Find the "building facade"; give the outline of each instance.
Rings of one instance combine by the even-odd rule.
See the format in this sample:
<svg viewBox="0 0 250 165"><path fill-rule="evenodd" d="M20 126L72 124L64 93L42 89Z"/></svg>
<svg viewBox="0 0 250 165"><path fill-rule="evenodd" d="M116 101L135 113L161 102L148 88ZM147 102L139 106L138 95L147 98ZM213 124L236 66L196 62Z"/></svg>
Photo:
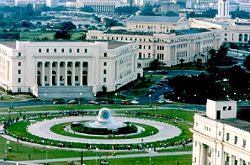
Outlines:
<svg viewBox="0 0 250 165"><path fill-rule="evenodd" d="M169 66L176 65L182 63L193 62L198 60L201 62L205 62L208 58L207 54L209 50L213 48L218 49L222 43L221 40L221 36L220 32L216 30L198 29L187 29L183 30L176 30L175 32L167 33L136 32L127 31L125 30L101 31L89 31L86 35L86 40L114 40L124 42L138 42L139 50L137 56L139 62L140 60L139 67L148 67L152 60L158 59L161 66Z"/></svg>
<svg viewBox="0 0 250 165"><path fill-rule="evenodd" d="M30 42L19 41L11 43L4 42L0 44L0 86L4 89L15 93L24 92L30 92L36 96L51 98L70 97L76 98L79 97L79 93L84 93L84 97L92 97L96 92L105 91L113 91L134 80L136 80L139 72L137 68L137 55L138 45L134 43L108 42Z"/></svg>
<svg viewBox="0 0 250 165"><path fill-rule="evenodd" d="M194 119L194 125L192 130L193 134L193 153L192 164L195 165L250 165L250 123L246 121L240 120L236 118L237 110L237 105L235 101L219 101L207 100L206 110L206 114L195 114Z"/></svg>
<svg viewBox="0 0 250 165"><path fill-rule="evenodd" d="M88 7L92 7L96 12L109 13L114 13L115 8L121 6L121 1L119 0L88 0L78 0L74 2L70 1L67 1L66 3L66 7L79 8Z"/></svg>
<svg viewBox="0 0 250 165"><path fill-rule="evenodd" d="M132 16L127 22L127 29L128 31L139 32L144 32L163 33L168 33L174 30L179 30L188 29L189 27L189 23L187 19L183 17L182 18L177 16Z"/></svg>

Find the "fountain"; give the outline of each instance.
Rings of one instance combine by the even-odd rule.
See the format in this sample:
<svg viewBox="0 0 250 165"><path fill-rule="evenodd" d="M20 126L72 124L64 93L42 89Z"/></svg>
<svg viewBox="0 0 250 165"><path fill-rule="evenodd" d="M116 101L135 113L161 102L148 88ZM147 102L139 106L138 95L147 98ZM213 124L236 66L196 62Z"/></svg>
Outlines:
<svg viewBox="0 0 250 165"><path fill-rule="evenodd" d="M71 128L75 131L90 134L102 135L117 134L126 134L133 133L137 132L137 127L133 125L128 122L121 122L115 121L112 117L110 110L106 108L103 108L98 112L97 119L94 121L81 122L73 123L71 124Z"/></svg>

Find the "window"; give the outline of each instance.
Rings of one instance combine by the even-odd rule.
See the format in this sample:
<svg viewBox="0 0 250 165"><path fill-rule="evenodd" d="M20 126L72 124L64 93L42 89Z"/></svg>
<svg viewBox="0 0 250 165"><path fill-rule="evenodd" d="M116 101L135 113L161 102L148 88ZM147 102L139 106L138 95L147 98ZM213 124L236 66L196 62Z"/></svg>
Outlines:
<svg viewBox="0 0 250 165"><path fill-rule="evenodd" d="M61 49L61 52L64 53L64 49Z"/></svg>
<svg viewBox="0 0 250 165"><path fill-rule="evenodd" d="M103 80L103 82L106 82L106 77L104 77Z"/></svg>
<svg viewBox="0 0 250 165"><path fill-rule="evenodd" d="M42 49L39 49L38 52L41 53L42 51Z"/></svg>
<svg viewBox="0 0 250 165"><path fill-rule="evenodd" d="M226 141L229 141L230 137L230 134L228 132L226 135Z"/></svg>
<svg viewBox="0 0 250 165"><path fill-rule="evenodd" d="M63 77L61 75L60 77L60 81L63 81Z"/></svg>
<svg viewBox="0 0 250 165"><path fill-rule="evenodd" d="M231 110L231 106L230 107L229 105L228 110Z"/></svg>
<svg viewBox="0 0 250 165"><path fill-rule="evenodd" d="M69 52L70 53L72 53L72 49L70 47Z"/></svg>
<svg viewBox="0 0 250 165"><path fill-rule="evenodd" d="M105 51L104 56L105 57L107 57L107 53Z"/></svg>
<svg viewBox="0 0 250 165"><path fill-rule="evenodd" d="M226 106L223 106L223 111L227 110L226 109Z"/></svg>
<svg viewBox="0 0 250 165"><path fill-rule="evenodd" d="M143 48L142 47L142 45L139 45L139 49Z"/></svg>
<svg viewBox="0 0 250 165"><path fill-rule="evenodd" d="M21 70L19 68L18 73L19 74L21 74Z"/></svg>
<svg viewBox="0 0 250 165"><path fill-rule="evenodd" d="M45 81L47 81L47 76L43 77L45 78Z"/></svg>
<svg viewBox="0 0 250 165"><path fill-rule="evenodd" d="M21 56L21 52L18 52L18 57Z"/></svg>
<svg viewBox="0 0 250 165"><path fill-rule="evenodd" d="M54 49L54 53L58 52L57 51L57 49Z"/></svg>
<svg viewBox="0 0 250 165"><path fill-rule="evenodd" d="M106 66L107 64L107 62L104 62L103 65Z"/></svg>
<svg viewBox="0 0 250 165"><path fill-rule="evenodd" d="M238 138L236 135L234 139L234 144L237 144Z"/></svg>
<svg viewBox="0 0 250 165"><path fill-rule="evenodd" d="M49 49L47 47L46 52L49 53Z"/></svg>
<svg viewBox="0 0 250 165"><path fill-rule="evenodd" d="M77 50L77 53L81 52L80 51L79 47Z"/></svg>
<svg viewBox="0 0 250 165"><path fill-rule="evenodd" d="M87 49L85 49L84 52L87 53Z"/></svg>
<svg viewBox="0 0 250 165"><path fill-rule="evenodd" d="M21 66L21 62L18 62L18 66Z"/></svg>
<svg viewBox="0 0 250 165"><path fill-rule="evenodd" d="M75 81L78 81L78 76L75 76Z"/></svg>
<svg viewBox="0 0 250 165"><path fill-rule="evenodd" d="M18 83L21 83L21 78L18 78Z"/></svg>
<svg viewBox="0 0 250 165"><path fill-rule="evenodd" d="M103 72L105 75L107 73L106 69L104 69Z"/></svg>
<svg viewBox="0 0 250 165"><path fill-rule="evenodd" d="M242 147L245 148L246 146L246 141L247 140L243 139Z"/></svg>

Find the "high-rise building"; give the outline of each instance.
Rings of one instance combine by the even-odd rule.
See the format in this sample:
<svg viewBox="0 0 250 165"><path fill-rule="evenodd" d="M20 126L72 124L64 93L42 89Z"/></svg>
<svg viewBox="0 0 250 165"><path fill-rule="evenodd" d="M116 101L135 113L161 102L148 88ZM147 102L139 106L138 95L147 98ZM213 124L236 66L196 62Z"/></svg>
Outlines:
<svg viewBox="0 0 250 165"><path fill-rule="evenodd" d="M219 0L218 3L218 14L215 16L218 18L231 18L230 14L229 13L229 6L230 8L229 4L229 0Z"/></svg>

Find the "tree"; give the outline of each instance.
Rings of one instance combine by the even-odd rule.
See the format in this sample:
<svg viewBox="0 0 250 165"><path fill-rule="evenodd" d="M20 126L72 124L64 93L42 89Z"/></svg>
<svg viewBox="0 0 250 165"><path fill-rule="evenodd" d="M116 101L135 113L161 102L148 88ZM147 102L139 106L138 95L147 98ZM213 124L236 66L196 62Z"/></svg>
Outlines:
<svg viewBox="0 0 250 165"><path fill-rule="evenodd" d="M250 71L250 55L248 55L244 61L244 65L248 71L249 69Z"/></svg>
<svg viewBox="0 0 250 165"><path fill-rule="evenodd" d="M156 14L153 12L153 6L152 6L149 4L145 4L141 12L141 15L146 15L151 16L152 14L152 16Z"/></svg>
<svg viewBox="0 0 250 165"><path fill-rule="evenodd" d="M54 34L54 38L57 39L59 39L70 40L71 36L69 32L67 31L58 31Z"/></svg>
<svg viewBox="0 0 250 165"><path fill-rule="evenodd" d="M122 14L132 14L136 13L139 9L138 7L130 6L127 6L123 7L119 7L115 8L115 13Z"/></svg>
<svg viewBox="0 0 250 165"><path fill-rule="evenodd" d="M155 59L148 65L152 68L160 66L159 65L159 60L158 59Z"/></svg>
<svg viewBox="0 0 250 165"><path fill-rule="evenodd" d="M59 26L62 31L68 31L75 30L76 29L76 25L75 25L70 21L65 22L60 23L60 25Z"/></svg>

